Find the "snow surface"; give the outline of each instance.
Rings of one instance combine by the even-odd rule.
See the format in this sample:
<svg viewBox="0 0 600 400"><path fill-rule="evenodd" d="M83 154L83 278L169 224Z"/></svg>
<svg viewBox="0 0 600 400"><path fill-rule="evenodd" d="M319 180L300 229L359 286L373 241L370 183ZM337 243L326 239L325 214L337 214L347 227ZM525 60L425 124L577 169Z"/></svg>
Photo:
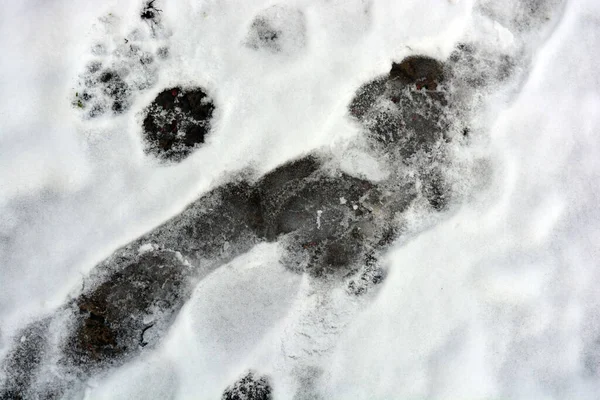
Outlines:
<svg viewBox="0 0 600 400"><path fill-rule="evenodd" d="M30 1L3 3L0 26L0 358L17 330L33 319L55 309L80 288L83 275L112 251L177 213L190 202L237 171L252 168L258 174L315 149L331 148L347 166L378 177L378 164L348 146L361 132L347 116L346 106L359 86L389 69L390 62L417 53L444 59L464 37L492 44L490 48L522 55L523 72L495 94L484 96L474 124L481 133L471 146L463 148L464 158L486 158L478 173L487 179L439 223L395 247L386 257L391 271L380 292L366 303L356 304L347 296L308 285L306 278L288 272L280 265L278 245L260 245L202 280L158 349L89 383L87 399L213 399L246 370L258 367L272 378L276 399L292 398L299 389L308 398L339 399L491 399L596 399L600 391L599 244L600 112L600 1L567 0L542 28L521 29L508 23L517 11L517 1L377 0L286 0L284 9L295 10L294 29L306 31L303 40L290 40L285 52L256 51L245 44L254 17L275 4L271 1L183 0L161 5L166 31L157 39L147 38L149 48L167 44L172 52L153 89L138 94L128 114L84 120L70 107L74 89L93 45L101 42L110 47L139 24L140 2ZM221 106L208 144L178 165L163 166L144 155L139 137L140 113L161 88L189 81L206 87ZM415 231L428 225L414 216ZM106 24L97 18L110 15Z"/></svg>

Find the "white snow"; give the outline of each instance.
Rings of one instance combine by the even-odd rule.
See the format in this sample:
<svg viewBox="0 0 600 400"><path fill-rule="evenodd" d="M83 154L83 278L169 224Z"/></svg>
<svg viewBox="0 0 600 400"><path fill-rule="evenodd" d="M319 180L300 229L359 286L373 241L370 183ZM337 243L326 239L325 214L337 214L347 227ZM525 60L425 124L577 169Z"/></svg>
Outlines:
<svg viewBox="0 0 600 400"><path fill-rule="evenodd" d="M276 18L271 0L184 0L160 4L166 29L159 39L146 38L149 49L168 44L172 56L159 73L157 86L136 96L131 109L122 116L83 121L70 104L79 74L91 58L89 49L98 42L115 43L134 29L145 27L138 18L141 2L22 1L3 3L0 20L0 359L18 330L28 322L55 309L80 288L83 275L114 250L178 213L185 205L236 172L251 166L258 174L315 149L333 150L343 168L380 180L386 176L377 163L360 152L359 128L347 116L346 107L358 86L389 69L390 62L418 52L444 59L464 35L503 51L515 51L522 42L524 75L516 74L507 91L483 97L475 125L480 135L471 147L461 148L465 159L480 157L486 161L476 173L489 178L439 223L397 246L386 256L391 271L377 296L355 303L336 289L311 285L308 278L290 273L280 265L278 245L260 245L202 280L158 349L89 383L87 399L180 399L215 398L248 368L259 368L273 378L276 399L291 399L298 386L294 377L304 374L312 379L310 390L326 399L489 398L542 399L596 399L600 389L600 291L599 247L600 239L600 56L600 3L595 0L568 0L540 34L519 32L507 24L514 2L424 0L291 0L283 8L301 12L306 41L291 39L284 53L257 52L246 45L248 27L260 12ZM162 88L188 81L207 87L218 104L216 127L205 146L179 165L163 166L144 155L139 137L140 112ZM107 28L97 19L110 13L116 18ZM477 14L484 5L495 12L484 18Z"/></svg>
<svg viewBox="0 0 600 400"><path fill-rule="evenodd" d="M320 229L321 227L321 219L323 211L321 210L317 210L317 215L316 220L317 228Z"/></svg>

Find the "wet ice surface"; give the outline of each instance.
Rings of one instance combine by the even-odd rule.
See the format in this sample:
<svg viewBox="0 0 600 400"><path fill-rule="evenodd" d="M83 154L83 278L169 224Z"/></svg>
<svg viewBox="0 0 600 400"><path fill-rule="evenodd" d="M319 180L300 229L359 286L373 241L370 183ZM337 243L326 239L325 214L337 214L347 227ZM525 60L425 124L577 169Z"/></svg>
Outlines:
<svg viewBox="0 0 600 400"><path fill-rule="evenodd" d="M65 3L13 5L2 15L3 89L0 146L0 283L0 395L9 398L270 398L596 398L600 358L596 261L598 229L597 192L598 64L591 49L598 47L600 9L593 2L515 1L500 7L489 1L355 2L201 2L108 4L90 9ZM161 128L175 121L174 143L191 143L167 164L149 150L142 131L148 107L159 94L176 88L202 88L216 106L201 140L188 139L181 114L162 113ZM417 54L439 62L410 63Z"/></svg>

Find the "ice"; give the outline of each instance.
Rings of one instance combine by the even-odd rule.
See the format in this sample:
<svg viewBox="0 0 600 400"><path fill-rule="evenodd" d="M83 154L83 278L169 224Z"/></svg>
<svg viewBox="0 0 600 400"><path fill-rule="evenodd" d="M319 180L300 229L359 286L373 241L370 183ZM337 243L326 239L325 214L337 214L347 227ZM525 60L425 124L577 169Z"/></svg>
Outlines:
<svg viewBox="0 0 600 400"><path fill-rule="evenodd" d="M0 310L0 364L14 342L28 339L20 330L30 322L46 316L80 292L83 280L98 261L181 211L190 202L239 173L258 176L283 163L313 151L333 153L333 162L348 173L380 182L391 175L385 160L376 159L346 110L358 87L389 70L391 62L418 53L446 61L459 42L473 45L473 61L484 74L456 85L454 101L464 101L458 114L471 129L467 145L449 145L455 168L449 173L461 195L440 218L415 205L402 221L409 235L398 241L384 259L389 271L380 291L354 300L332 282L317 281L283 268L281 243L262 244L215 270L200 282L159 345L121 367L109 369L81 384L86 389L68 396L90 399L164 399L219 398L225 388L254 368L271 377L275 399L460 398L595 399L600 391L600 336L598 282L600 127L600 5L594 0L505 1L475 0L305 0L280 2L223 0L156 2L159 21L140 20L144 2L41 2L33 0L7 3L0 14ZM204 87L215 101L214 126L205 143L181 163L164 164L145 153L140 128L144 109L161 90L179 85ZM89 118L72 105L86 67L93 60L123 71L132 88L126 112ZM142 50L156 55L157 70L139 67L125 55L125 39L138 42ZM54 354L38 378L40 386L60 371ZM54 340L60 340L65 325L56 320L48 326ZM140 254L154 249L149 242L139 248ZM0 369L0 381L11 372Z"/></svg>

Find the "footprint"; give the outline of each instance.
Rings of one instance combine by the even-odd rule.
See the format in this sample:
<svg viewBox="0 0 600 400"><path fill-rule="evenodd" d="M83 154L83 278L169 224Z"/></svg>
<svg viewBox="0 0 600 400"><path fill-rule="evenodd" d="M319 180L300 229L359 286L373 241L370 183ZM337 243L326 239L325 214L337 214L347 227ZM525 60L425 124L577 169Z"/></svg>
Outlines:
<svg viewBox="0 0 600 400"><path fill-rule="evenodd" d="M156 5L156 0L145 3L140 12L138 23L125 38L115 33L120 20L112 13L99 18L100 25L106 34L102 41L93 45L90 50L90 60L84 70L80 75L73 94L72 104L84 119L95 118L104 115L115 115L122 114L130 108L138 93L142 92L154 86L158 80L160 63L168 58L169 52L166 40L169 35L162 23L161 11Z"/></svg>
<svg viewBox="0 0 600 400"><path fill-rule="evenodd" d="M212 101L202 88L185 88L175 87L161 91L145 111L145 117L143 121L143 132L146 152L162 160L171 161L181 161L192 153L205 139L211 128L211 120L215 107Z"/></svg>
<svg viewBox="0 0 600 400"><path fill-rule="evenodd" d="M250 371L234 383L226 388L222 396L222 400L272 400L272 391L271 384L268 377L263 375L258 375L252 371Z"/></svg>
<svg viewBox="0 0 600 400"><path fill-rule="evenodd" d="M351 113L366 129L369 138L380 151L392 157L393 163L401 168L415 168L419 178L421 194L433 209L440 211L445 209L450 199L450 190L436 163L441 160L438 149L443 146L446 139L445 134L452 123L449 117L449 110L445 86L447 81L445 66L437 60L423 56L410 56L398 63L393 63L388 75L371 81L359 89L349 108Z"/></svg>
<svg viewBox="0 0 600 400"><path fill-rule="evenodd" d="M278 53L291 54L298 52L306 46L306 26L305 17L302 11L286 5L278 4L265 9L254 18L250 26L245 41L246 46L255 50L276 54Z"/></svg>

